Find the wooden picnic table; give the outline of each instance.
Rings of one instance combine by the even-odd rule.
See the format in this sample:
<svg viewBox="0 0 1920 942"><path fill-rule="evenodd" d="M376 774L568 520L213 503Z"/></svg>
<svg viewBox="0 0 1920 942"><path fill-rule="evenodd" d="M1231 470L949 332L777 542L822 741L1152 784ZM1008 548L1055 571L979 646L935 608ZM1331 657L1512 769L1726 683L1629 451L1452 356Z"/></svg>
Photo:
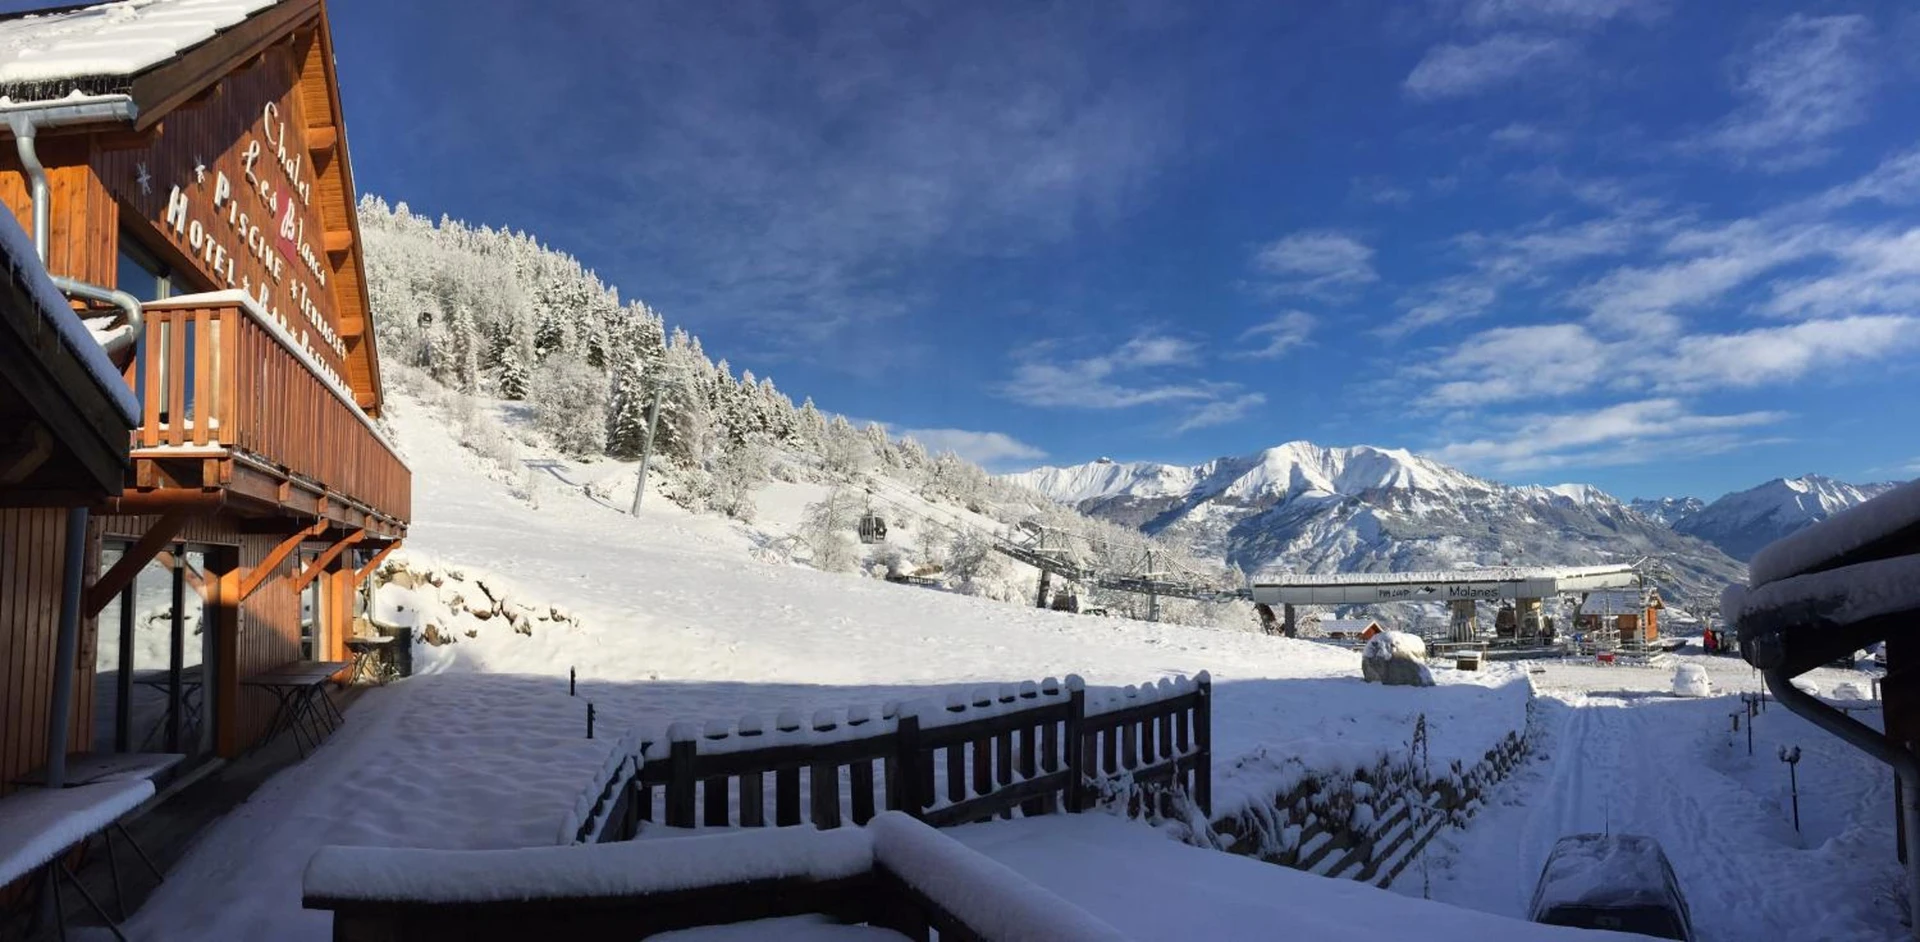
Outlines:
<svg viewBox="0 0 1920 942"><path fill-rule="evenodd" d="M275 697L277 706L262 747L284 732L293 732L301 758L344 720L325 692L324 686L333 676L350 667L352 663L344 661L297 661L242 679L241 684L266 690Z"/></svg>

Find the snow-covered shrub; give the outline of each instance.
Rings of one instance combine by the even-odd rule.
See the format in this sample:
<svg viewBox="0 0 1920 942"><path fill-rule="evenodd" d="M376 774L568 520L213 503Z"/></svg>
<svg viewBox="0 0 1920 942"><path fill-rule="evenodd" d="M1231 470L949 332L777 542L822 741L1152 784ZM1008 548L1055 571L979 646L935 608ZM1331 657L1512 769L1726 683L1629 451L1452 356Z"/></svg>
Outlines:
<svg viewBox="0 0 1920 942"><path fill-rule="evenodd" d="M853 569L859 562L857 544L852 535L865 506L863 498L843 488L835 488L824 500L807 506L798 537L811 551L811 561L814 567L823 571L844 572Z"/></svg>
<svg viewBox="0 0 1920 942"><path fill-rule="evenodd" d="M755 513L754 492L768 481L770 470L770 460L766 447L756 439L725 447L713 463L710 471L712 484L709 505L722 513L744 522L751 522Z"/></svg>
<svg viewBox="0 0 1920 942"><path fill-rule="evenodd" d="M601 372L578 360L556 356L547 360L536 374L529 390L528 399L533 406L536 426L551 438L562 452L575 457L597 456L604 451L606 429L607 383Z"/></svg>

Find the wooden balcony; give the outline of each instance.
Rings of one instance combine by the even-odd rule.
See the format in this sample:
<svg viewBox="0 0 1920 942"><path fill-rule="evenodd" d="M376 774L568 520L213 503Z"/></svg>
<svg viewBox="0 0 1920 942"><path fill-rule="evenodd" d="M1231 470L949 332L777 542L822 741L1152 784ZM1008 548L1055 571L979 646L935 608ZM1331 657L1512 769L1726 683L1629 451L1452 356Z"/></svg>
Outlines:
<svg viewBox="0 0 1920 942"><path fill-rule="evenodd" d="M411 471L354 401L346 386L244 293L231 291L174 298L145 305L144 343L125 374L141 404L140 424L133 439L134 480L119 504L122 512L160 511L187 489L257 516L317 517L391 539L403 536L411 509Z"/></svg>

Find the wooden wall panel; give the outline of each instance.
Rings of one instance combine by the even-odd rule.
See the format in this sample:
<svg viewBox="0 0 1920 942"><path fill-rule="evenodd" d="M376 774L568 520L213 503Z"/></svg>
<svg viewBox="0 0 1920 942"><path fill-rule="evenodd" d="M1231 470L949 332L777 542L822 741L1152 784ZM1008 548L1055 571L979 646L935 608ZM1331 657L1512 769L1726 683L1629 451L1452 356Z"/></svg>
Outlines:
<svg viewBox="0 0 1920 942"><path fill-rule="evenodd" d="M295 552L282 562L271 577L243 602L236 651L236 676L242 678L299 659L299 600L292 586L299 554ZM275 704L271 695L258 689L242 688L237 695L236 730L239 742L250 745L266 732ZM279 537L248 535L241 544L240 557L242 571L250 571L262 561L279 541Z"/></svg>
<svg viewBox="0 0 1920 942"><path fill-rule="evenodd" d="M325 249L326 226L320 210L324 197L306 140L307 117L290 42L271 47L256 62L221 79L218 91L167 114L163 133L149 147L96 152L92 162L107 192L127 206L126 227L144 233L142 241L162 249L208 288L242 290L257 297L329 369L345 380L339 309L334 299L336 283ZM284 241L279 231L290 209L296 233ZM183 214L173 216L176 200Z"/></svg>
<svg viewBox="0 0 1920 942"><path fill-rule="evenodd" d="M7 783L45 762L46 734L52 695L65 545L66 511L63 507L0 510L0 794L10 789ZM70 723L69 750L86 749L90 740L90 685L79 680L92 674L92 660L76 657L75 711ZM88 624L82 624L81 651L91 651Z"/></svg>

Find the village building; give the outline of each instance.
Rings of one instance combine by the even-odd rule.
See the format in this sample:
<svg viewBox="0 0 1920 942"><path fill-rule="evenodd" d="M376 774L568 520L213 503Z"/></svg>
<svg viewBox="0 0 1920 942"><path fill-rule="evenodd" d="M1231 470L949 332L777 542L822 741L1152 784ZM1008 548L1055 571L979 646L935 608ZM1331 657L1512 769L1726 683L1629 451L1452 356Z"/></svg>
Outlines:
<svg viewBox="0 0 1920 942"><path fill-rule="evenodd" d="M383 395L328 21L322 0L158 0L0 16L0 196L26 236L12 244L0 297L0 687L0 794L63 753L48 742L65 729L65 752L183 754L170 775L238 755L271 734L285 691L257 682L302 662L340 679L365 577L407 535L411 472L377 425Z"/></svg>
<svg viewBox="0 0 1920 942"><path fill-rule="evenodd" d="M1377 620L1366 618L1323 618L1317 621L1318 632L1325 638L1339 640L1368 640L1385 629Z"/></svg>
<svg viewBox="0 0 1920 942"><path fill-rule="evenodd" d="M1659 638L1659 613L1666 608L1657 587L1600 590L1586 594L1575 620L1577 630L1605 643L1611 643L1616 639L1622 645L1638 645L1653 642Z"/></svg>

